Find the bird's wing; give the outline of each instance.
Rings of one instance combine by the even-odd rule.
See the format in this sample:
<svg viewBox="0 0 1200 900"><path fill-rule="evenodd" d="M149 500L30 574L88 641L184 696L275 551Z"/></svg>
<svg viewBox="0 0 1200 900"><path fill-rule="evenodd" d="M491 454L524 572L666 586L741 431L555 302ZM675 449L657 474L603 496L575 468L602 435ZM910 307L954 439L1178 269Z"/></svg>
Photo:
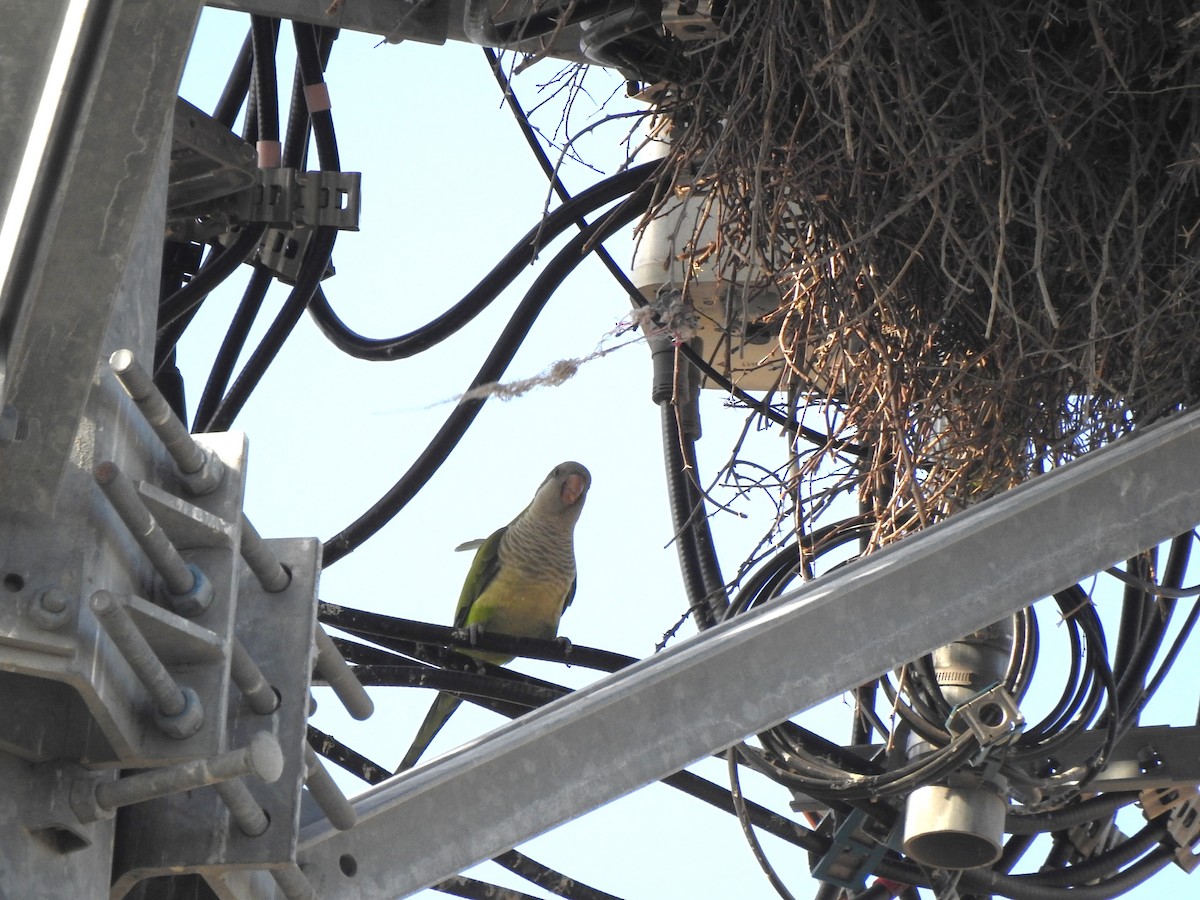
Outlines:
<svg viewBox="0 0 1200 900"><path fill-rule="evenodd" d="M457 628L465 627L468 615L475 602L494 578L500 566L499 551L500 541L508 526L504 526L496 531L484 541L477 551L465 580L455 612L454 625Z"/></svg>

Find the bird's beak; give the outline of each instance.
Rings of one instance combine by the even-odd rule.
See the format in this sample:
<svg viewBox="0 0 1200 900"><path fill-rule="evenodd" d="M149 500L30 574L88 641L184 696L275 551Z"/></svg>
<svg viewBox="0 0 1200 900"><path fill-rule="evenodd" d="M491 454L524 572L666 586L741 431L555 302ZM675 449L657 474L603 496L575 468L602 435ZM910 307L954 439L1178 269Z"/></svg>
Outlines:
<svg viewBox="0 0 1200 900"><path fill-rule="evenodd" d="M581 475L575 474L568 476L561 490L561 498L564 504L569 506L575 504L582 495L585 489L585 480Z"/></svg>

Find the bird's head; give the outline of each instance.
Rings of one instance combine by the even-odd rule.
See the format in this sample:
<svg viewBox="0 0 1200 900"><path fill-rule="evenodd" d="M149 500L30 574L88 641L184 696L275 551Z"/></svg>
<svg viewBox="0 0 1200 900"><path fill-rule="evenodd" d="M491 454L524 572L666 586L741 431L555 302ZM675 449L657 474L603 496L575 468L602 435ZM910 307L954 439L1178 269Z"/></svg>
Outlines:
<svg viewBox="0 0 1200 900"><path fill-rule="evenodd" d="M531 505L532 511L539 515L551 515L569 519L572 523L577 520L581 512L591 481L591 475L587 468L578 462L568 461L559 464L549 473L539 488Z"/></svg>

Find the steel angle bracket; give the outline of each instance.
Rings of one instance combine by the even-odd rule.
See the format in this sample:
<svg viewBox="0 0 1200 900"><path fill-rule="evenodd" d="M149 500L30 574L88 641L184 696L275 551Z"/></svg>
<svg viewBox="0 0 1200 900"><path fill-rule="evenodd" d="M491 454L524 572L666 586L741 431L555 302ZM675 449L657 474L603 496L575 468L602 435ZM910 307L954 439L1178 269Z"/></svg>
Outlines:
<svg viewBox="0 0 1200 900"><path fill-rule="evenodd" d="M432 763L388 780L356 798L359 825L344 834L318 822L303 829L298 860L320 895L350 900L403 897L728 746L1050 594L1193 527L1200 519L1200 413L1168 420L1029 482L788 594L531 713Z"/></svg>
<svg viewBox="0 0 1200 900"><path fill-rule="evenodd" d="M1118 740L1105 767L1096 777L1092 784L1095 790L1108 792L1133 790L1144 792L1141 801L1147 818L1153 818L1197 794L1192 785L1200 784L1200 727L1144 726L1131 729ZM1076 735L1055 749L1053 759L1033 758L1021 764L1032 778L1049 762L1062 771L1084 764L1104 741L1103 729L1095 729Z"/></svg>
<svg viewBox="0 0 1200 900"><path fill-rule="evenodd" d="M327 0L212 0L207 5L254 14L299 21L334 29L344 29L379 35L390 43L412 40L433 44L444 44L449 37L461 40L461 24L451 33L451 12L462 7L447 0L355 0L351 2L331 2Z"/></svg>
<svg viewBox="0 0 1200 900"><path fill-rule="evenodd" d="M284 770L279 779L268 785L250 777L242 780L271 822L265 833L252 837L241 832L213 787L174 795L130 806L119 814L111 900L127 896L141 880L160 876L192 874L214 883L219 897L221 880L286 867L294 861L300 817L301 787L304 780L309 677L313 663L312 655L296 649L314 647L316 574L319 570L320 546L314 538L269 540L267 544L293 576L285 590L268 594L245 565L241 568L236 629L244 645L278 695L281 705L270 715L256 714L236 689L230 691L227 732L230 747L245 746L258 731L272 732L284 752Z"/></svg>

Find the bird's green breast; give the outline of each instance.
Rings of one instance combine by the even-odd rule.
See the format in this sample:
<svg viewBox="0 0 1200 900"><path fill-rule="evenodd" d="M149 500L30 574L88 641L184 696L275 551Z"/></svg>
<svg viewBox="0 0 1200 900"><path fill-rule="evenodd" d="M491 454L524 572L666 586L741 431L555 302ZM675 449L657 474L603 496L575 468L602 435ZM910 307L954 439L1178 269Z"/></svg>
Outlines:
<svg viewBox="0 0 1200 900"><path fill-rule="evenodd" d="M481 624L487 632L548 639L555 637L564 601L571 582L558 578L532 579L527 575L502 566L492 581L485 589L473 605L467 616L466 625Z"/></svg>

